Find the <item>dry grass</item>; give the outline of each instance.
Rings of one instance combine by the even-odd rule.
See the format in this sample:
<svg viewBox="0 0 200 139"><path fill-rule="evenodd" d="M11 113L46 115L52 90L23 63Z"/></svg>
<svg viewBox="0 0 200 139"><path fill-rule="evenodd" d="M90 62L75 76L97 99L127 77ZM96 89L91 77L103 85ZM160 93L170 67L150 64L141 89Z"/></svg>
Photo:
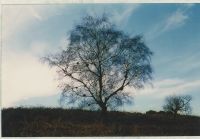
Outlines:
<svg viewBox="0 0 200 139"><path fill-rule="evenodd" d="M41 136L46 136L44 137L53 136L116 136L181 136L200 135L200 117L190 116L181 116L174 117L173 115L161 114L149 114L133 113L111 112L108 113L106 118L102 118L100 112L96 112L77 110L67 110L56 108L57 109L43 108L11 108L7 109L2 109L2 136L16 136L21 137L34 136L32 137Z"/></svg>

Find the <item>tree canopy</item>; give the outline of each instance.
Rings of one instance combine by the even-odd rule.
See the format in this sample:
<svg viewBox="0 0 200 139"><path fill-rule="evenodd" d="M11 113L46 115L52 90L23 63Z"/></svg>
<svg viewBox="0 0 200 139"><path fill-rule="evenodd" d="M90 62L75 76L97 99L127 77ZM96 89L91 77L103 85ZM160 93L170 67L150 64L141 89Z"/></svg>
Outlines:
<svg viewBox="0 0 200 139"><path fill-rule="evenodd" d="M124 92L124 87L131 86L137 89L144 87L144 84L152 79L152 73L151 60L152 52L146 45L142 36L139 35L132 37L117 29L115 25L110 22L108 16L104 15L99 17L89 16L85 16L80 23L74 26L69 35L69 45L59 53L45 57L45 59L51 66L55 66L60 76L69 80L61 85L63 90L62 97L63 99L67 98L68 103L76 103L80 108L101 109L104 113L108 109L114 109L126 103L130 103L132 99L130 92Z"/></svg>
<svg viewBox="0 0 200 139"><path fill-rule="evenodd" d="M172 112L174 114L190 114L192 110L190 104L190 103L192 99L193 98L189 95L186 95L182 96L170 96L166 97L164 106L163 107L164 110L170 112Z"/></svg>

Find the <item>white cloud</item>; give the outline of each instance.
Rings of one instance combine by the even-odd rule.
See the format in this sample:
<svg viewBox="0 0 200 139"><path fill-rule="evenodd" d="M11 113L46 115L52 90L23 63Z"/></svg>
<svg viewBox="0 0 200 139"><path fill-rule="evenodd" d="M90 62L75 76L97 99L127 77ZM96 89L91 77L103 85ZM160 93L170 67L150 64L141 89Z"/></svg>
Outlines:
<svg viewBox="0 0 200 139"><path fill-rule="evenodd" d="M30 53L19 51L8 50L4 50L3 52L2 73L2 106L4 107L13 106L14 102L24 99L25 99L38 96L51 95L57 93L59 91L57 87L58 84L56 78L56 73L54 69L50 70L48 66L42 63L34 56Z"/></svg>
<svg viewBox="0 0 200 139"><path fill-rule="evenodd" d="M36 41L32 43L30 47L30 50L28 50L32 53L31 54L39 57L44 56L45 52L48 51L49 47L49 44L45 42L40 42Z"/></svg>
<svg viewBox="0 0 200 139"><path fill-rule="evenodd" d="M57 75L54 69L50 70L48 66L42 63L39 58L50 51L54 51L46 40L40 41L35 40L31 42L30 46L24 46L23 42L18 44L18 43L11 44L7 42L12 42L16 37L14 35L33 24L36 24L45 20L52 16L59 14L58 10L59 10L65 6L52 6L44 5L46 6L36 5L4 5L2 10L3 12L2 24L3 28L2 37L3 47L2 54L3 52L2 65L2 106L5 107L14 106L15 102L26 99L34 97L51 95L60 92L59 88L57 87L58 83L56 79ZM23 45L19 48L18 45ZM29 48L28 50L23 48Z"/></svg>

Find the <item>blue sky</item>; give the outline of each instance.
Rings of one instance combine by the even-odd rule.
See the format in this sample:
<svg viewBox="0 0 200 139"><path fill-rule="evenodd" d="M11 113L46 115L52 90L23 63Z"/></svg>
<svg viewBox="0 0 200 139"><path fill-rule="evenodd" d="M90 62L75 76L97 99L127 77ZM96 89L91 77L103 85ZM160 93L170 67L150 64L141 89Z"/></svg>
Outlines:
<svg viewBox="0 0 200 139"><path fill-rule="evenodd" d="M136 90L132 88L125 88L134 94L134 105L130 106L123 106L123 110L144 112L150 109L157 110L161 110L164 102L164 98L169 95L181 95L188 94L192 96L193 100L191 104L193 109L193 114L200 115L200 110L199 106L200 102L200 52L200 13L200 4L64 4L61 5L4 5L2 9L2 37L3 51L2 74L2 106L7 107L24 105L39 106L45 106L54 107L59 106L58 101L61 90L57 87L59 83L56 76L55 69L51 69L46 65L40 62L39 58L49 53L53 53L66 46L68 42L67 36L74 24L79 23L82 17L87 14L92 15L100 15L105 12L109 14L111 20L119 29L124 31L131 36L139 34L144 36L146 43L154 53L152 60L152 64L154 71L153 76L154 78L152 82L153 86L148 85L142 90Z"/></svg>

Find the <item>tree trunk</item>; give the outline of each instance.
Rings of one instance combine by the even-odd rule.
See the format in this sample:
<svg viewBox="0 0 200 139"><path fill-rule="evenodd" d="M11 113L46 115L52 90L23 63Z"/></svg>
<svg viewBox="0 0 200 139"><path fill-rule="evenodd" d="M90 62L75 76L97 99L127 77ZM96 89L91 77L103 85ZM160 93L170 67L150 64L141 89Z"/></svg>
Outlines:
<svg viewBox="0 0 200 139"><path fill-rule="evenodd" d="M176 109L174 112L175 115L178 115L178 111Z"/></svg>
<svg viewBox="0 0 200 139"><path fill-rule="evenodd" d="M107 111L107 107L105 105L101 107L101 111L103 115L106 115Z"/></svg>
<svg viewBox="0 0 200 139"><path fill-rule="evenodd" d="M101 108L101 119L104 124L108 123L107 122L107 108L104 104Z"/></svg>
<svg viewBox="0 0 200 139"><path fill-rule="evenodd" d="M178 115L178 111L176 109L174 112L174 117L175 119Z"/></svg>

